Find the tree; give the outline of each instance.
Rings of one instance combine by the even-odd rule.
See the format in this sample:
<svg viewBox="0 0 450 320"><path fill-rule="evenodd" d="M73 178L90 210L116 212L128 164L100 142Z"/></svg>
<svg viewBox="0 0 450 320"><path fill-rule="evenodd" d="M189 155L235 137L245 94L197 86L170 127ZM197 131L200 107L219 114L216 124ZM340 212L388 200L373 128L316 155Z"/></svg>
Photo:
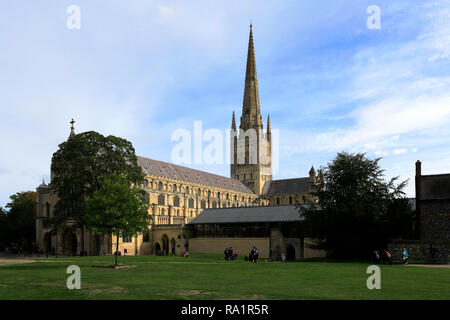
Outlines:
<svg viewBox="0 0 450 320"><path fill-rule="evenodd" d="M0 242L7 244L16 243L29 250L32 250L32 245L35 239L35 221L36 199L36 192L19 192L10 196L11 203L10 201L6 206L9 210L7 211L1 208L0 217L1 228L0 237L1 237Z"/></svg>
<svg viewBox="0 0 450 320"><path fill-rule="evenodd" d="M53 174L51 188L58 194L58 201L55 206L54 217L47 220L46 226L52 226L57 229L71 219L82 230L82 249L84 252L84 232L86 225L86 203L95 191L99 190L105 178L112 174L123 174L127 181L136 185L142 184L144 179L142 169L138 166L134 148L130 142L124 139L113 136L106 137L94 131L91 131L75 135L71 135L67 141L59 145L59 150L53 154L51 170Z"/></svg>
<svg viewBox="0 0 450 320"><path fill-rule="evenodd" d="M376 248L385 247L389 238L405 231L395 230L399 223L407 225L413 220L413 215L407 200L404 196L404 191L407 181L396 184L398 177L393 178L389 181L385 181L384 172L379 165L380 158L372 160L367 158L362 153L352 154L341 152L322 170L321 176L311 195L317 199L317 204L301 210L305 217L309 235L319 239L320 246L336 257L351 257L368 255Z"/></svg>
<svg viewBox="0 0 450 320"><path fill-rule="evenodd" d="M131 186L127 178L123 175L114 174L105 178L101 188L92 195L87 204L87 224L90 230L103 234L112 234L116 236L116 244L115 265L118 265L118 251L119 237L125 237L134 236L148 229L148 211L149 205L145 195L145 191L137 187Z"/></svg>

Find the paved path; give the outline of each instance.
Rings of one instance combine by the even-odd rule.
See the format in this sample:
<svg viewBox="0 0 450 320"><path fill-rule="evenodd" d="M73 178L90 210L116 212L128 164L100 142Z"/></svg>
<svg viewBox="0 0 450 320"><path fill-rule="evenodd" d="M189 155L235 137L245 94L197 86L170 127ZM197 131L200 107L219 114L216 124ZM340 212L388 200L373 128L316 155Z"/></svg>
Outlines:
<svg viewBox="0 0 450 320"><path fill-rule="evenodd" d="M10 258L0 257L0 266L13 264L17 264L30 263L35 262L35 260L27 258Z"/></svg>
<svg viewBox="0 0 450 320"><path fill-rule="evenodd" d="M450 269L450 264L409 264L406 266L411 267L418 267L435 268L439 268Z"/></svg>

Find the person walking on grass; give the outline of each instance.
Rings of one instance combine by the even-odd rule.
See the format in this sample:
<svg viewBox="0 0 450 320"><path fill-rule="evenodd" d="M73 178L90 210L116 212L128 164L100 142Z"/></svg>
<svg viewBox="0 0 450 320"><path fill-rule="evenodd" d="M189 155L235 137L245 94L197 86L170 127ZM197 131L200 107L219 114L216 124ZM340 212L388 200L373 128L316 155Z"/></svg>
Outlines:
<svg viewBox="0 0 450 320"><path fill-rule="evenodd" d="M403 262L406 266L408 263L408 254L406 248L403 248L402 257Z"/></svg>

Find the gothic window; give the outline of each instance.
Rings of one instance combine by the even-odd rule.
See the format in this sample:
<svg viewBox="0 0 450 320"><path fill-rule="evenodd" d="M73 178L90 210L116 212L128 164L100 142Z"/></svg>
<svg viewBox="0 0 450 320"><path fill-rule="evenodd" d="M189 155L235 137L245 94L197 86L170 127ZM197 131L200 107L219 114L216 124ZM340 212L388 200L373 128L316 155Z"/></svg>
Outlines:
<svg viewBox="0 0 450 320"><path fill-rule="evenodd" d="M144 187L147 188L148 186L148 182L146 178L144 181Z"/></svg>
<svg viewBox="0 0 450 320"><path fill-rule="evenodd" d="M201 196L201 190L202 189L198 188L197 193L198 196Z"/></svg>
<svg viewBox="0 0 450 320"><path fill-rule="evenodd" d="M150 238L149 230L148 229L144 231L143 234L143 242L149 242Z"/></svg>
<svg viewBox="0 0 450 320"><path fill-rule="evenodd" d="M208 190L208 194L207 194L209 198L211 196L211 192L212 191Z"/></svg>
<svg viewBox="0 0 450 320"><path fill-rule="evenodd" d="M206 208L206 201L205 200L201 200L201 208L204 209Z"/></svg>
<svg viewBox="0 0 450 320"><path fill-rule="evenodd" d="M163 190L163 186L162 182L159 182L158 185L158 190Z"/></svg>
<svg viewBox="0 0 450 320"><path fill-rule="evenodd" d="M218 202L214 201L212 203L212 208L217 208L217 203Z"/></svg>
<svg viewBox="0 0 450 320"><path fill-rule="evenodd" d="M177 195L175 198L174 196L173 204L175 207L179 207L180 205L180 199Z"/></svg>
<svg viewBox="0 0 450 320"><path fill-rule="evenodd" d="M189 187L186 187L185 192L185 193L189 194Z"/></svg>
<svg viewBox="0 0 450 320"><path fill-rule="evenodd" d="M163 194L159 194L161 195L158 195L158 205L165 205L165 196Z"/></svg>
<svg viewBox="0 0 450 320"><path fill-rule="evenodd" d="M177 187L175 183L172 187L172 192L176 193L177 191Z"/></svg>
<svg viewBox="0 0 450 320"><path fill-rule="evenodd" d="M189 209L190 208L194 208L194 200L193 199L189 199L188 202Z"/></svg>
<svg viewBox="0 0 450 320"><path fill-rule="evenodd" d="M165 215L165 208L162 208L161 211L161 215Z"/></svg>
<svg viewBox="0 0 450 320"><path fill-rule="evenodd" d="M229 194L227 192L226 197L227 201L229 198Z"/></svg>
<svg viewBox="0 0 450 320"><path fill-rule="evenodd" d="M234 201L237 201L237 195L234 195Z"/></svg>

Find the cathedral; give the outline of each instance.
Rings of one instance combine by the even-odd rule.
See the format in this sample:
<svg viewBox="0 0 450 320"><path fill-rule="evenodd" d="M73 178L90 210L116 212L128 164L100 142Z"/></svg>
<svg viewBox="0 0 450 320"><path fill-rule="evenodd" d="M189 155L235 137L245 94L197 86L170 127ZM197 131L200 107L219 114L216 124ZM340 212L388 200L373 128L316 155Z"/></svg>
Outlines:
<svg viewBox="0 0 450 320"><path fill-rule="evenodd" d="M172 252L179 253L189 249L190 229L185 227L203 211L221 208L240 208L241 212L245 212L246 208L302 204L306 201L313 201L309 193L319 177L312 166L308 177L278 180L272 180L272 137L270 119L268 115L265 132L260 106L252 26L250 30L242 111L239 128L237 128L234 110L232 116L231 155L230 178L154 159L138 156L138 164L146 175L143 187L148 194L150 204L149 213L152 219L147 231L134 237L122 238L118 241L120 254L143 255L161 252ZM116 247L115 237L100 237L90 232L82 232L74 224L68 223L61 229L55 232L44 228L43 218L52 216L57 197L51 190L49 185L43 183L37 188L38 200L36 219L36 245L44 252L68 255L80 254L83 234L86 252L90 255L103 254L113 254L112 248Z"/></svg>

